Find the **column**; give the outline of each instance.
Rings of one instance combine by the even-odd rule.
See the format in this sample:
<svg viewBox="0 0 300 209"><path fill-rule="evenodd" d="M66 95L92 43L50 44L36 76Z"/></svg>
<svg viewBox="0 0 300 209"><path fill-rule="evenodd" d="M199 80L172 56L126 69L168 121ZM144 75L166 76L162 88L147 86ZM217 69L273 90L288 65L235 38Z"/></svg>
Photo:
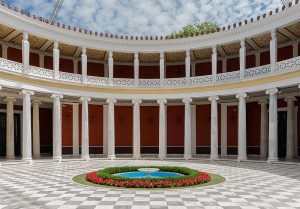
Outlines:
<svg viewBox="0 0 300 209"><path fill-rule="evenodd" d="M132 100L133 106L133 157L134 159L138 159L141 158L140 149L140 105L142 102L142 100L140 99L134 99Z"/></svg>
<svg viewBox="0 0 300 209"><path fill-rule="evenodd" d="M256 52L258 53L255 53L255 65L256 67L260 66L260 52Z"/></svg>
<svg viewBox="0 0 300 209"><path fill-rule="evenodd" d="M60 56L60 52L58 48L59 45L57 41L54 42L53 55L53 65L54 75L54 79L59 79L59 68Z"/></svg>
<svg viewBox="0 0 300 209"><path fill-rule="evenodd" d="M191 67L190 67L191 65L190 50L186 50L185 66L186 74L186 85L189 85L190 83L190 75Z"/></svg>
<svg viewBox="0 0 300 209"><path fill-rule="evenodd" d="M164 52L160 52L160 86L162 87L164 86L165 72L165 63L164 56Z"/></svg>
<svg viewBox="0 0 300 209"><path fill-rule="evenodd" d="M7 108L6 125L6 158L11 159L15 158L14 147L14 102L16 101L15 97L8 96L5 100L7 104Z"/></svg>
<svg viewBox="0 0 300 209"><path fill-rule="evenodd" d="M196 75L196 63L194 63L190 66L192 66L191 75L193 77L197 76Z"/></svg>
<svg viewBox="0 0 300 209"><path fill-rule="evenodd" d="M239 99L238 114L238 159L236 160L240 161L248 159L247 158L247 150L246 131L246 103L245 99L247 96L247 94L245 93L240 93L235 96Z"/></svg>
<svg viewBox="0 0 300 209"><path fill-rule="evenodd" d="M89 160L89 119L88 106L88 102L92 101L91 100L90 98L86 97L82 97L81 96L80 101L82 104L82 133L81 140L82 138L81 149L81 158L87 160Z"/></svg>
<svg viewBox="0 0 300 209"><path fill-rule="evenodd" d="M44 68L44 59L45 55L43 54L39 54L39 67Z"/></svg>
<svg viewBox="0 0 300 209"><path fill-rule="evenodd" d="M215 160L218 159L218 113L217 102L219 99L219 97L217 96L211 96L210 98L209 96L209 101L211 101L211 151L210 158L211 160Z"/></svg>
<svg viewBox="0 0 300 209"><path fill-rule="evenodd" d="M78 74L78 60L73 60L73 72L74 74Z"/></svg>
<svg viewBox="0 0 300 209"><path fill-rule="evenodd" d="M138 87L139 85L139 54L140 53L136 52L134 54L134 74L135 86Z"/></svg>
<svg viewBox="0 0 300 209"><path fill-rule="evenodd" d="M64 97L63 96L59 94L54 94L50 97L53 99L53 159L60 161L61 161L62 157L62 134L61 129L62 128L61 121L61 104L60 100Z"/></svg>
<svg viewBox="0 0 300 209"><path fill-rule="evenodd" d="M81 61L82 69L82 79L83 79L82 81L83 83L87 83L87 61L86 48L84 47L82 47Z"/></svg>
<svg viewBox="0 0 300 209"><path fill-rule="evenodd" d="M32 104L33 104L33 138L33 156L38 158L39 156L40 158L40 130L39 113L39 105L42 103L38 100L33 100Z"/></svg>
<svg viewBox="0 0 300 209"><path fill-rule="evenodd" d="M114 66L113 61L113 53L111 50L109 53L108 63L109 73L109 85L113 85L113 64Z"/></svg>
<svg viewBox="0 0 300 209"><path fill-rule="evenodd" d="M260 130L260 157L265 158L268 156L268 145L267 132L268 128L267 117L267 107L268 101L266 100L260 100L259 103L261 105Z"/></svg>
<svg viewBox="0 0 300 209"><path fill-rule="evenodd" d="M73 156L78 157L79 155L79 105L78 103L74 103L72 106L73 111L73 125L72 123L73 129Z"/></svg>
<svg viewBox="0 0 300 209"><path fill-rule="evenodd" d="M192 158L191 151L191 115L191 107L190 103L192 102L192 98L188 97L186 98L184 98L183 101L185 105L185 118L184 135L184 159L187 160Z"/></svg>
<svg viewBox="0 0 300 209"><path fill-rule="evenodd" d="M268 162L274 161L278 161L278 134L277 113L277 97L278 89L276 88L272 88L274 89L268 89L265 93L269 95L269 143L268 141L269 147Z"/></svg>
<svg viewBox="0 0 300 209"><path fill-rule="evenodd" d="M286 157L288 159L293 159L295 156L295 147L294 128L294 101L296 101L295 97L291 96L291 97L284 98L287 103L287 138Z"/></svg>
<svg viewBox="0 0 300 209"><path fill-rule="evenodd" d="M299 52L298 51L298 44L300 43L294 43L293 45L292 43L293 51L293 57L297 57Z"/></svg>
<svg viewBox="0 0 300 209"><path fill-rule="evenodd" d="M28 90L22 90L20 94L24 95L23 96L23 117L22 121L23 125L22 132L22 160L25 161L31 162L32 160L32 147L31 136L32 138L31 131L31 101L30 97L35 94L33 93L35 92Z"/></svg>
<svg viewBox="0 0 300 209"><path fill-rule="evenodd" d="M277 44L276 29L275 29L271 31L271 35L270 48L270 58L271 68L271 72L275 72L276 68L277 58Z"/></svg>
<svg viewBox="0 0 300 209"><path fill-rule="evenodd" d="M226 73L227 69L227 58L223 58L222 61L222 73Z"/></svg>
<svg viewBox="0 0 300 209"><path fill-rule="evenodd" d="M167 134L166 127L167 129L166 122L166 106L167 100L163 98L159 99L157 101L159 105L159 159L162 160L166 158L166 152L167 144L166 139L167 137L166 132Z"/></svg>
<svg viewBox="0 0 300 209"><path fill-rule="evenodd" d="M244 79L245 70L246 66L246 52L245 41L243 38L240 43L241 47L239 51L240 61L240 79Z"/></svg>
<svg viewBox="0 0 300 209"><path fill-rule="evenodd" d="M213 46L212 51L212 59L211 57L212 61L212 81L215 82L216 82L217 66L217 51L216 46Z"/></svg>
<svg viewBox="0 0 300 209"><path fill-rule="evenodd" d="M191 145L192 143L191 148L191 152L192 156L195 156L197 154L197 150L196 135L196 107L198 106L194 105L191 105L191 141L192 139Z"/></svg>
<svg viewBox="0 0 300 209"><path fill-rule="evenodd" d="M227 156L227 105L225 104L221 104L221 156Z"/></svg>
<svg viewBox="0 0 300 209"><path fill-rule="evenodd" d="M23 33L22 48L22 55L23 69L23 73L26 74L28 73L29 68L29 64L30 48L30 44L28 40L28 33Z"/></svg>
<svg viewBox="0 0 300 209"><path fill-rule="evenodd" d="M7 56L8 46L2 44L2 58L7 59Z"/></svg>
<svg viewBox="0 0 300 209"><path fill-rule="evenodd" d="M103 105L103 155L108 155L108 105Z"/></svg>
<svg viewBox="0 0 300 209"><path fill-rule="evenodd" d="M108 158L113 159L115 159L115 133L114 116L114 104L116 103L116 99L114 98L108 98L106 102L108 105L108 141Z"/></svg>

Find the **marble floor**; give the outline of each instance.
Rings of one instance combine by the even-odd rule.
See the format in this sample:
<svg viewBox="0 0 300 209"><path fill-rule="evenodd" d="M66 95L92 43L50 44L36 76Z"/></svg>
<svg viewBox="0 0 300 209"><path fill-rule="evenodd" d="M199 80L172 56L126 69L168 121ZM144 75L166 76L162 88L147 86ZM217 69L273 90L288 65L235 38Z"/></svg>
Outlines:
<svg viewBox="0 0 300 209"><path fill-rule="evenodd" d="M255 208L274 209L279 208L283 209L300 208L300 164L270 164L263 162L245 162L223 161L193 160L189 161L177 160L160 161L156 160L117 160L93 159L89 161L69 160L59 163L48 160L38 161L32 164L13 163L9 164L2 163L0 170L0 208L20 208L29 209L33 208L66 209L96 208L135 209L199 209L203 208L210 209L226 208L231 209L239 208L250 209ZM226 181L218 185L196 188L156 190L105 188L96 188L79 185L71 181L72 177L79 174L111 166L123 166L126 165L171 165L184 166L218 174L225 177Z"/></svg>

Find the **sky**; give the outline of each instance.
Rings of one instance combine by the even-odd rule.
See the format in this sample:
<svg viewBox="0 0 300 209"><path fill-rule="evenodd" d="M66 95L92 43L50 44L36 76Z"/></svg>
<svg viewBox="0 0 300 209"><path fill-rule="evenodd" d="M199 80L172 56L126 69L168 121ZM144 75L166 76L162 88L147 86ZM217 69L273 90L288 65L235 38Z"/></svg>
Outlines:
<svg viewBox="0 0 300 209"><path fill-rule="evenodd" d="M123 35L167 35L182 28L184 25L208 21L215 21L221 26L226 26L253 17L255 17L269 11L282 6L281 0L65 0L57 18L58 22L94 31ZM49 18L56 0L6 0L6 2L37 15L42 17Z"/></svg>

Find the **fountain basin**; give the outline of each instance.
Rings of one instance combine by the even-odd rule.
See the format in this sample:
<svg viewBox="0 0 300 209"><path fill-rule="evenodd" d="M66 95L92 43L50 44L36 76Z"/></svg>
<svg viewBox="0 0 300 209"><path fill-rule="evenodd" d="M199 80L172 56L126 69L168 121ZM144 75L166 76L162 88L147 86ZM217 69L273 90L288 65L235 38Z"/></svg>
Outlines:
<svg viewBox="0 0 300 209"><path fill-rule="evenodd" d="M166 178L173 177L182 176L184 175L180 173L170 172L159 171L159 169L157 168L141 168L137 170L139 171L129 172L118 173L114 175L126 178L136 179L147 178Z"/></svg>

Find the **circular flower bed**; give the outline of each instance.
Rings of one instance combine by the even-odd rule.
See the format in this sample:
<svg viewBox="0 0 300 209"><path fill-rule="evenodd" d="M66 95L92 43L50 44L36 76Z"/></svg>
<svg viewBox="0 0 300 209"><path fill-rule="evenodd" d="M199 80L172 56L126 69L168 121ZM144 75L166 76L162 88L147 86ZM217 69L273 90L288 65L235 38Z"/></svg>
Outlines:
<svg viewBox="0 0 300 209"><path fill-rule="evenodd" d="M88 173L85 177L86 181L101 185L110 186L130 188L160 188L181 187L197 185L207 183L211 180L211 176L207 173L184 167L155 166L161 171L172 172L183 174L182 176L171 177L159 178L146 178L134 179L122 177L114 174L126 172L133 172L138 171L139 168L151 168L151 166L135 166L131 167L112 167L101 170Z"/></svg>

